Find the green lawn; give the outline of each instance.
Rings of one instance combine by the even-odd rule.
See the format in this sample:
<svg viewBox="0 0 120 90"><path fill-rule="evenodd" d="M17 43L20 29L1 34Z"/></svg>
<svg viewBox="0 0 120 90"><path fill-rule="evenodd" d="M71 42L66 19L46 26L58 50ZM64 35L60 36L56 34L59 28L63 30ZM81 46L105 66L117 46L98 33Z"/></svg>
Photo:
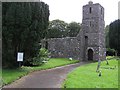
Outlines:
<svg viewBox="0 0 120 90"><path fill-rule="evenodd" d="M79 67L75 69L75 70L68 74L68 75L65 81L64 82L62 87L71 88L118 88L118 60L115 59L117 58L114 58L110 59L110 57L107 57L111 60L109 60L108 59L109 65L106 65L106 61L101 62L101 66L100 71L102 72L102 76L100 77L99 77L97 72L96 71L97 63L85 64L87 65L81 66Z"/></svg>
<svg viewBox="0 0 120 90"><path fill-rule="evenodd" d="M72 60L72 61L68 59L62 58L53 58L48 61L48 62L41 66L33 67L28 67L22 66L22 68L18 69L3 69L2 72L3 85L9 84L10 83L16 80L17 79L18 79L23 76L24 76L29 73L33 71L39 70L43 70L52 68L65 65L70 64L76 63L80 61L76 60Z"/></svg>
<svg viewBox="0 0 120 90"><path fill-rule="evenodd" d="M0 89L2 86L2 69L0 67Z"/></svg>

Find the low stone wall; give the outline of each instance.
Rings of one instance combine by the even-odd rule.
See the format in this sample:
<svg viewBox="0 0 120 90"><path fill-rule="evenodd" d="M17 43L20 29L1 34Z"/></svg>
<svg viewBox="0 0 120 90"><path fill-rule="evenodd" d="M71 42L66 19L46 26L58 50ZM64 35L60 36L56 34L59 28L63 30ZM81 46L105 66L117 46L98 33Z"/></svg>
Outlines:
<svg viewBox="0 0 120 90"><path fill-rule="evenodd" d="M48 49L51 53L51 57L67 58L80 59L80 44L76 38L77 37L70 37L72 38L69 37L65 38L56 38L48 39L47 41L48 45Z"/></svg>

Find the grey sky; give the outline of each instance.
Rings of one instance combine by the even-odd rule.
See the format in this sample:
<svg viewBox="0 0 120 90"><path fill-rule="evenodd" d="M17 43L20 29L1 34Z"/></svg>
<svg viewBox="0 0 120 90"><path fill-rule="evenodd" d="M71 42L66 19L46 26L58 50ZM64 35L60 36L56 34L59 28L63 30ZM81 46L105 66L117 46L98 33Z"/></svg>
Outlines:
<svg viewBox="0 0 120 90"><path fill-rule="evenodd" d="M49 21L50 19L50 21L55 19L59 19L69 23L70 22L74 21L79 22L81 23L82 21L82 6L87 4L90 0L41 0L43 1L49 5L50 13ZM119 0L92 0L94 4L95 3L100 3L105 9L105 25L108 25L113 21L117 19L118 19L118 4Z"/></svg>

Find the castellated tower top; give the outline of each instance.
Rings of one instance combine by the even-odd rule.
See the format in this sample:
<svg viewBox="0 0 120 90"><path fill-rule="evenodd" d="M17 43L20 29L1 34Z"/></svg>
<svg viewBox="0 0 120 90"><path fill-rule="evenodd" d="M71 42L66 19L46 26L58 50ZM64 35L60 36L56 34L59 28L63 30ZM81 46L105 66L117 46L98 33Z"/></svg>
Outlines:
<svg viewBox="0 0 120 90"><path fill-rule="evenodd" d="M83 8L83 13L82 11L83 15L83 19L93 19L98 18L104 20L104 8L98 3L94 3L91 1L89 1L88 4L84 5Z"/></svg>

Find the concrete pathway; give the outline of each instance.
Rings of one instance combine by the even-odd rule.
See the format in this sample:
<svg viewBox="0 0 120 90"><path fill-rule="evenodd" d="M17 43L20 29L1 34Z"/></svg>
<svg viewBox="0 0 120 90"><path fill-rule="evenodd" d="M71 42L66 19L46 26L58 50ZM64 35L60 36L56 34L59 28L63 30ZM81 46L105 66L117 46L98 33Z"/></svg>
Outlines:
<svg viewBox="0 0 120 90"><path fill-rule="evenodd" d="M68 65L66 66L59 67L52 69L37 71L31 73L26 76L22 77L21 79L17 80L11 84L9 85L4 86L3 88L60 88L61 86L61 85L65 79L68 73L72 71L74 69L79 66L88 63L86 62L80 62L80 63Z"/></svg>

